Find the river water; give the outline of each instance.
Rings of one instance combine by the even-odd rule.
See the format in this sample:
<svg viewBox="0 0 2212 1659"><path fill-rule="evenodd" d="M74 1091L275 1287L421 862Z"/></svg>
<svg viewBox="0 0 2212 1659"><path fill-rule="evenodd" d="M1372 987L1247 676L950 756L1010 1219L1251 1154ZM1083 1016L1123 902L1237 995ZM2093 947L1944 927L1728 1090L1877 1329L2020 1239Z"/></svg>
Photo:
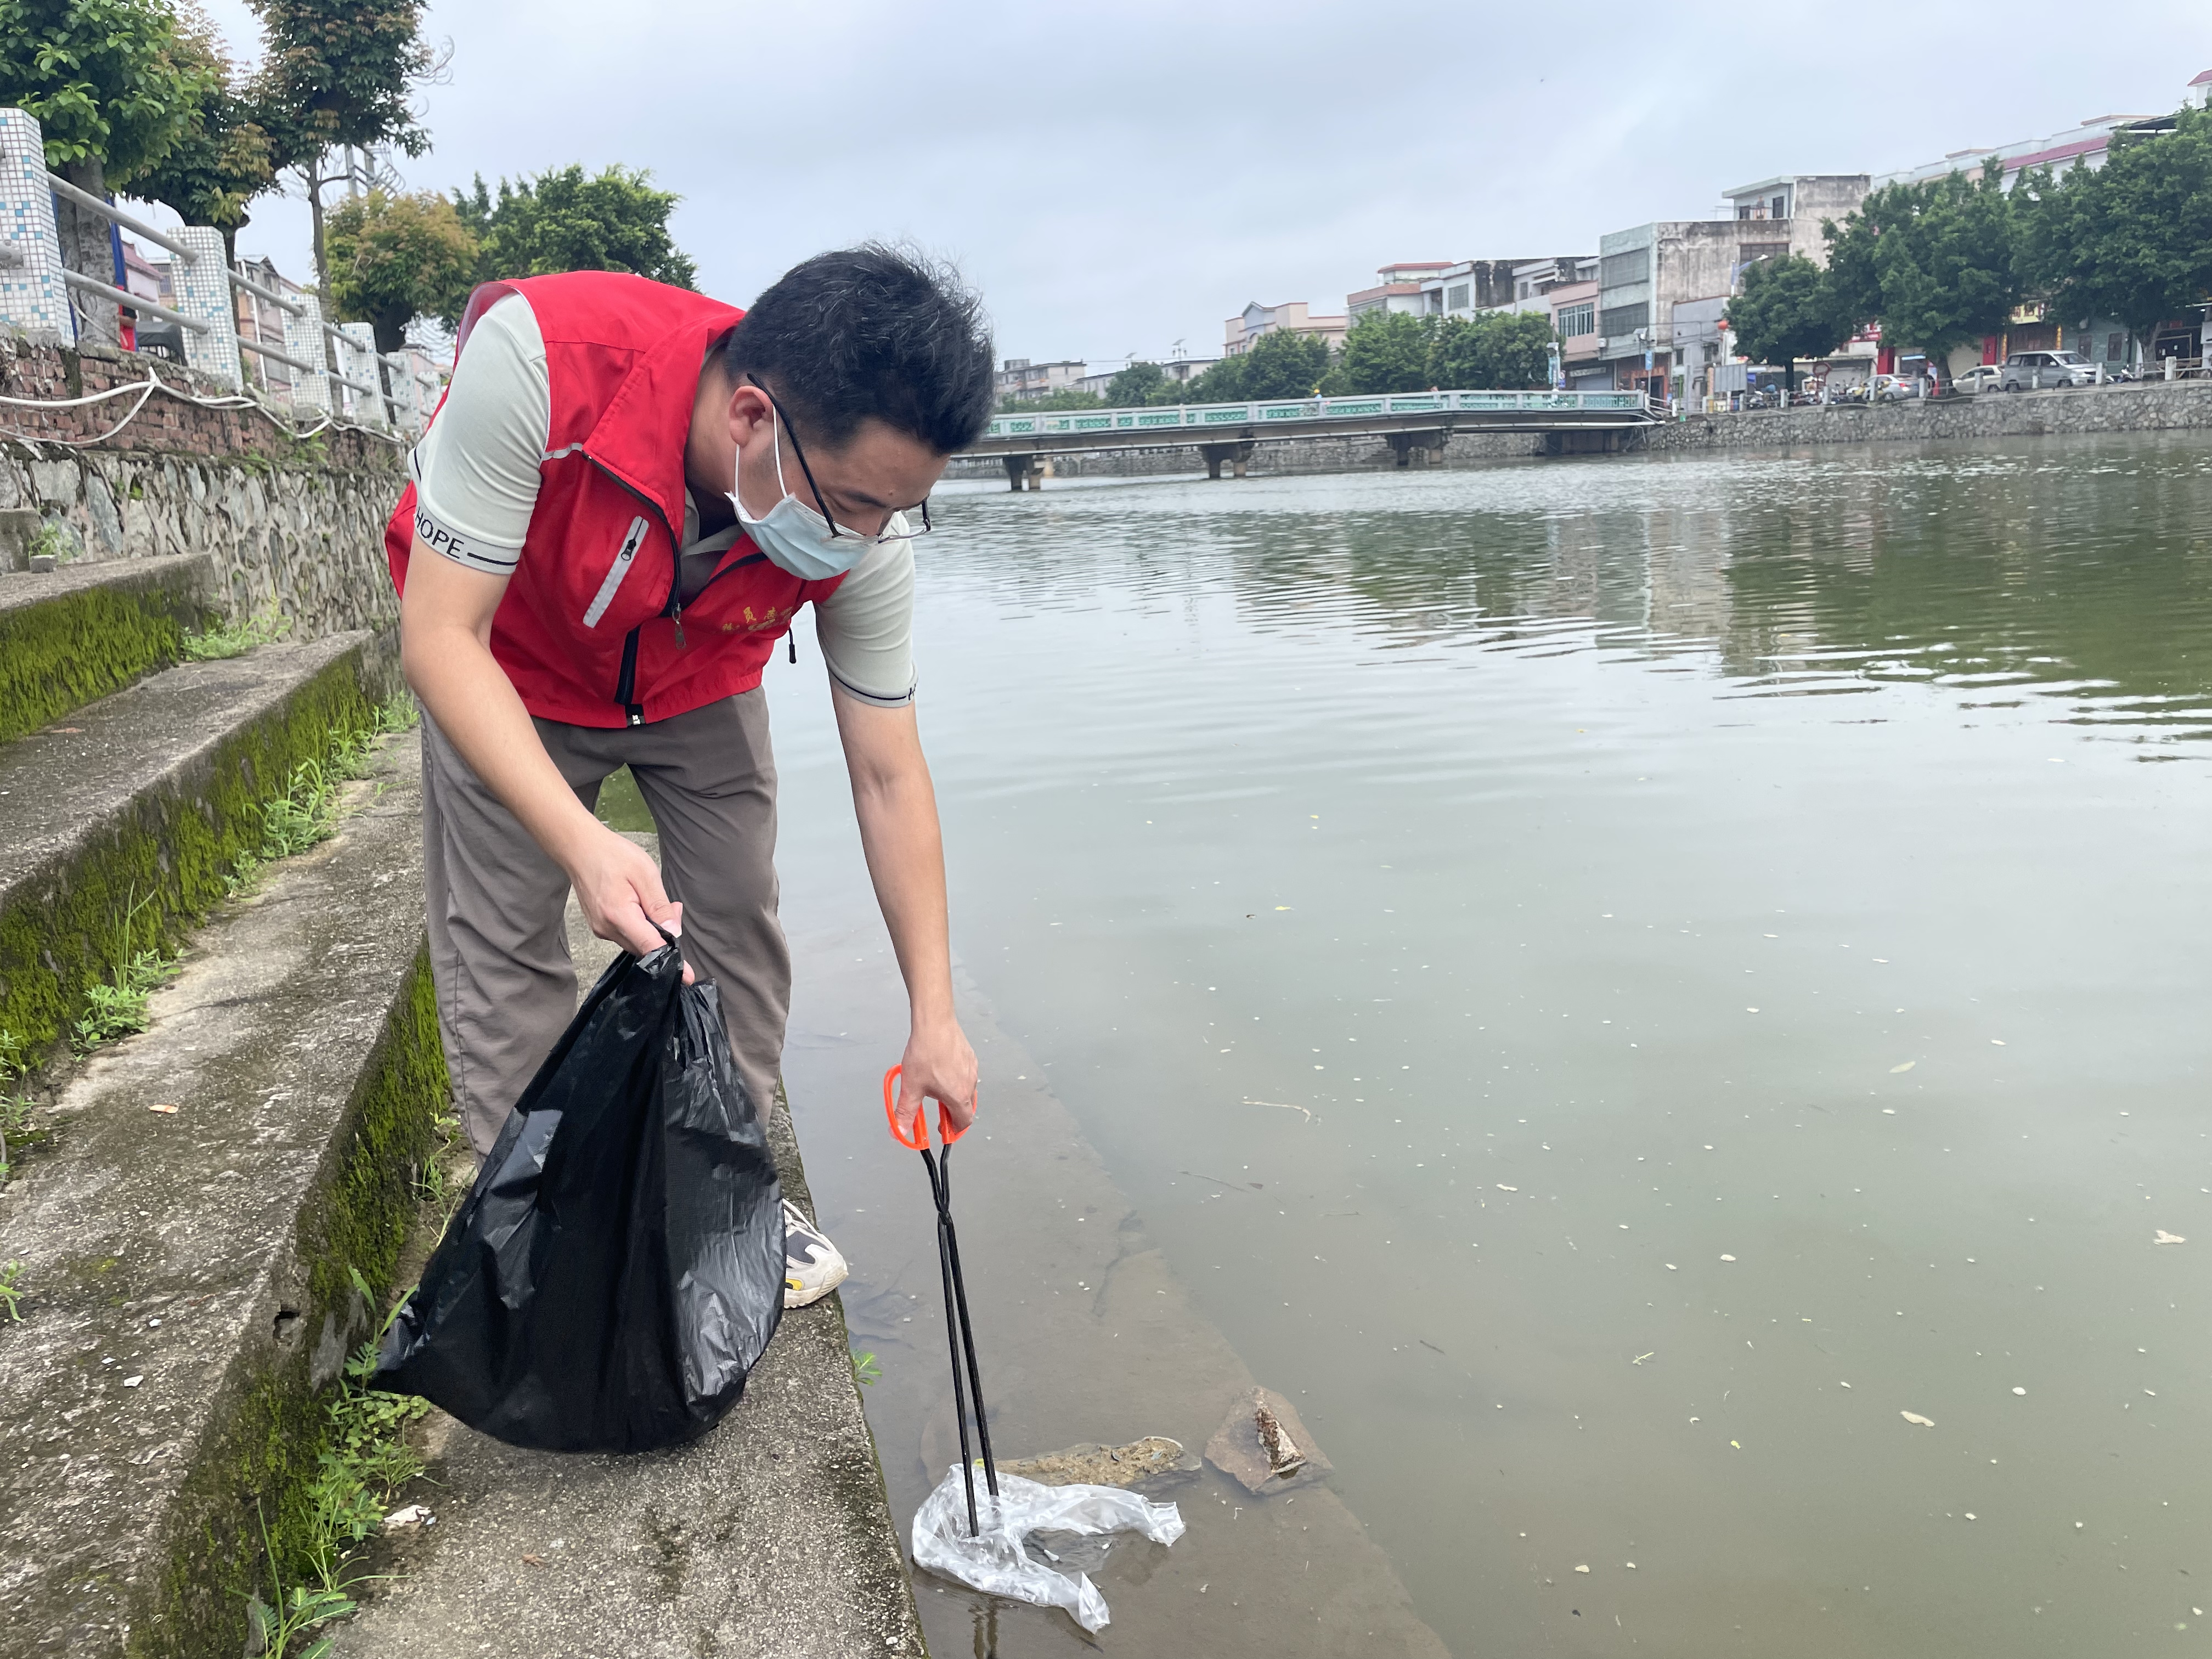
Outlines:
<svg viewBox="0 0 2212 1659"><path fill-rule="evenodd" d="M1258 1377L1297 1401L1343 1497L1453 1654L1888 1655L2199 1651L2212 1606L2212 449L2181 435L1713 457L1588 459L1449 471L945 490L921 563L921 711L943 807L962 973L1094 1148L1190 1297ZM781 862L801 976L788 1073L823 1217L855 1258L854 1340L900 1362L869 1399L902 1524L925 1485L915 1419L944 1392L942 1348L896 1348L899 1297L935 1296L921 1173L887 1145L869 1085L901 1040L815 659L771 678L785 792ZM985 1364L1014 1334L985 1294ZM993 1205L988 1158L975 1158L963 1205Z"/></svg>

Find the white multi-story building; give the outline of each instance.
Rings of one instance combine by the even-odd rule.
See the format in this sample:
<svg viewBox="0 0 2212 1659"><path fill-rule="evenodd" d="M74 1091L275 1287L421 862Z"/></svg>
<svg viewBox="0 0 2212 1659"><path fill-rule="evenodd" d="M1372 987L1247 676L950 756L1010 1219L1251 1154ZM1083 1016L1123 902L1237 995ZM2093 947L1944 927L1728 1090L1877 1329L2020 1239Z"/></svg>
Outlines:
<svg viewBox="0 0 2212 1659"><path fill-rule="evenodd" d="M1310 314L1309 301L1293 301L1265 306L1255 301L1225 322L1224 356L1243 356L1261 337L1276 331L1318 336L1331 350L1340 345L1350 325L1350 318L1345 315L1314 317Z"/></svg>

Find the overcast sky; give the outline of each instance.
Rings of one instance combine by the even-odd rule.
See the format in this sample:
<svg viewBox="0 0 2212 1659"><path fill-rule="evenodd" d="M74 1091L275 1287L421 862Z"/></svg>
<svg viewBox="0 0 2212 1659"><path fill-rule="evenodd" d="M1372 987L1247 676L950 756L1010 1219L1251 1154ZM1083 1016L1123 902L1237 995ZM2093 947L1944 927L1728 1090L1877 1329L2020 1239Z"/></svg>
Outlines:
<svg viewBox="0 0 2212 1659"><path fill-rule="evenodd" d="M446 0L428 11L425 33L453 49L448 81L421 94L434 150L399 165L410 187L447 189L572 162L641 166L684 198L672 224L706 290L741 305L799 258L867 237L908 238L954 259L985 294L1002 355L1044 359L1218 355L1224 319L1250 301L1304 300L1334 312L1386 261L1592 253L1601 232L1712 211L1725 188L1787 172L1880 172L2057 131L2100 113L2166 112L2212 58L2212 8L2203 0L2113 0L2092 10L2051 1L1634 5L1228 3L1171 0L720 4L690 0ZM306 206L297 198L259 202L239 246L308 276ZM210 9L243 60L258 50L244 0L213 0Z"/></svg>

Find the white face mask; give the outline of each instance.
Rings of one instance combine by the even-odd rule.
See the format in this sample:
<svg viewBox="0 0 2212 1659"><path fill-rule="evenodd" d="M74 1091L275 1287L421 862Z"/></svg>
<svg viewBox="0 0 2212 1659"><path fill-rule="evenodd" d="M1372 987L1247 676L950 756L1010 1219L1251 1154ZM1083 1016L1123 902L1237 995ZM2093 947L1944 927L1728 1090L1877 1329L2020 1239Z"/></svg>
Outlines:
<svg viewBox="0 0 2212 1659"><path fill-rule="evenodd" d="M750 514L735 487L729 495L741 527L771 562L803 580L824 580L847 574L870 544L864 538L838 535L824 516L789 492L781 467L780 416L772 411L772 433L780 499L765 517L757 519Z"/></svg>

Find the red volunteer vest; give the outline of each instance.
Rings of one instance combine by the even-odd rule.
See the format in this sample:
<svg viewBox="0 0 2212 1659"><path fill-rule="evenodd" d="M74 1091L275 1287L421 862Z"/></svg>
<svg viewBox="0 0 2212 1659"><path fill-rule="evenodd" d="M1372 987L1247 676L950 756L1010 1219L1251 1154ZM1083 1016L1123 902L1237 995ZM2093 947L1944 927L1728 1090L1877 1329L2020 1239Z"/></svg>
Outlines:
<svg viewBox="0 0 2212 1659"><path fill-rule="evenodd" d="M702 295L623 273L580 272L483 284L471 297L459 340L495 300L519 292L532 307L545 339L552 413L540 491L519 562L494 617L489 648L533 715L568 724L605 727L664 720L758 686L767 660L802 604L826 598L843 579L806 582L777 568L741 535L692 601L680 599L676 552L684 516L684 450L700 371L709 344L741 319L743 312ZM416 489L410 483L388 523L386 549L395 590L403 592L416 519Z"/></svg>

